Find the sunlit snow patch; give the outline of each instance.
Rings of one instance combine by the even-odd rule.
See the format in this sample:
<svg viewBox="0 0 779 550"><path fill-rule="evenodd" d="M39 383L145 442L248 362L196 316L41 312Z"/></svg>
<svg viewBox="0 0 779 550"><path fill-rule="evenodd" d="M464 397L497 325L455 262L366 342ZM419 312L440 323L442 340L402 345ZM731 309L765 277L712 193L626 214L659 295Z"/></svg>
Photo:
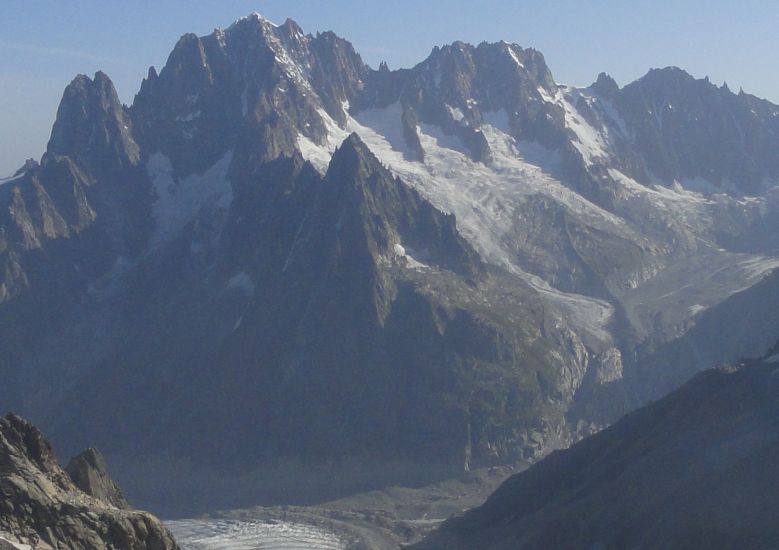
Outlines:
<svg viewBox="0 0 779 550"><path fill-rule="evenodd" d="M559 102L564 107L566 126L573 131L576 137L573 144L577 149L588 166L592 165L599 159L609 158L606 149L607 145L603 135L589 123L585 119L579 112L575 103L581 99L581 92L574 88L568 88Z"/></svg>
<svg viewBox="0 0 779 550"><path fill-rule="evenodd" d="M696 315L707 309L706 307L700 304L695 304L691 306L689 306L688 310L691 317Z"/></svg>
<svg viewBox="0 0 779 550"><path fill-rule="evenodd" d="M232 157L232 151L228 151L224 156L203 174L191 174L179 181L175 181L171 161L159 151L150 156L147 163L147 170L157 197L153 205L153 213L156 225L151 241L152 249L176 238L183 228L194 219L199 210L207 204L215 204L221 207L228 207L232 200L232 189L227 175Z"/></svg>
<svg viewBox="0 0 779 550"><path fill-rule="evenodd" d="M393 250L396 256L400 258L403 258L407 266L411 268L418 269L427 268L427 265L419 261L412 256L413 251L407 248L400 244L394 244Z"/></svg>

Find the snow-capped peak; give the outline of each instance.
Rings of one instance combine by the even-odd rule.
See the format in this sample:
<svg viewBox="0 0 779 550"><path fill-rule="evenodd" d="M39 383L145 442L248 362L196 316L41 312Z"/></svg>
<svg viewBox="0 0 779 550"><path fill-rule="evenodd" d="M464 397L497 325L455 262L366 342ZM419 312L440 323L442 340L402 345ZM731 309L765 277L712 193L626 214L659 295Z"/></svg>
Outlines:
<svg viewBox="0 0 779 550"><path fill-rule="evenodd" d="M279 27L260 13L255 11L246 16L243 16L236 20L230 27L231 28L238 24L248 21L256 21L263 24L268 24L274 27Z"/></svg>

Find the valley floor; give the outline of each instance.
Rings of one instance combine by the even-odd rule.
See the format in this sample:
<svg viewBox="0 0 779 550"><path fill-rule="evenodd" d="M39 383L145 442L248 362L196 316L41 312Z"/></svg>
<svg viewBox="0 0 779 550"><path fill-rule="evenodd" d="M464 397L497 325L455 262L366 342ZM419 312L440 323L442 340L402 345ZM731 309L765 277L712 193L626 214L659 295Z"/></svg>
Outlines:
<svg viewBox="0 0 779 550"><path fill-rule="evenodd" d="M309 506L291 506L259 507L215 513L201 518L166 521L183 550L262 549L290 549L295 548L320 550L353 549L392 550L417 542L450 515L463 512L482 503L490 493L509 476L517 472L521 467L510 466L477 470L449 480L419 488L394 487L355 495L335 501Z"/></svg>

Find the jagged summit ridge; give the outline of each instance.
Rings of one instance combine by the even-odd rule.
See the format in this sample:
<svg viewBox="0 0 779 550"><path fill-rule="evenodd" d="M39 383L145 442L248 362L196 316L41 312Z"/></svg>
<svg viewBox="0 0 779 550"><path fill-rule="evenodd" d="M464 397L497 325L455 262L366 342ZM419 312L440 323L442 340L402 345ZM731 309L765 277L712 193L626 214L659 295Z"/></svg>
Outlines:
<svg viewBox="0 0 779 550"><path fill-rule="evenodd" d="M415 250L422 254L421 259L436 267L447 269L469 278L479 279L485 270L477 254L457 232L455 216L443 213L426 201L415 189L396 177L382 165L357 133L351 133L334 153L324 180L336 186L348 185L351 190L356 190L363 205L359 209L365 217L364 222L372 226L374 231L372 239L377 251L385 257L406 256ZM336 201L345 202L342 195Z"/></svg>
<svg viewBox="0 0 779 550"><path fill-rule="evenodd" d="M225 31L219 30L208 36L185 35L176 46L158 77L151 75L144 82L132 108L133 114L144 122L139 125L150 149L158 149L171 159L176 169L187 170L194 163L199 173L237 142L247 142L260 158L270 159L282 154L291 154L295 149L295 137L299 132L320 143L325 139L326 131L317 110L321 108L336 120L344 120L344 104L348 103L362 86L367 69L350 44L330 33L307 35L291 20L280 26L275 26L263 19L250 17L237 22Z"/></svg>
<svg viewBox="0 0 779 550"><path fill-rule="evenodd" d="M681 167L659 167L650 144L630 138L635 133L625 115L613 116L627 102L610 97L622 91L612 83L600 91L603 98L613 104L600 107L610 114L606 120L594 125L588 123L589 113L574 93L568 101L562 97L540 53L504 42L474 46L459 42L433 50L428 59L408 71L369 70L347 42L330 33L307 35L291 19L277 27L261 17L252 16L237 21L227 31L218 31L201 39L193 35L181 39L186 43L203 41L203 52L189 63L193 72L219 63L210 51L229 50L237 81L229 89L244 91L231 102L240 106L240 112L267 124L265 105L272 107L274 113L286 112L274 138L260 137L260 149L270 148L266 155L291 154L297 134L320 145L327 145L329 118L341 126L348 125L348 117L369 109L384 108L397 100L402 106L403 140L418 159L425 155L414 130L420 123L434 124L460 141L473 159L485 161L491 158L492 151L478 131L488 113L506 111L509 135L520 141L536 141L551 149L566 149L565 142L572 143L587 163L609 164L615 161L604 148L617 148L629 162L619 162L615 167L642 182L650 181L650 171L665 179L710 178L711 169L696 168L699 174ZM240 74L260 61L243 59L243 52L254 47L266 51L276 69L288 82L258 94L250 76ZM203 115L203 109L186 107L176 118L185 125L177 130L188 140L197 141L197 134L212 135L217 128L197 122ZM617 127L626 132L624 137L615 137L609 126ZM231 127L239 127L241 115L233 113ZM212 66L208 80L224 78L215 73ZM192 101L202 95L195 91L187 96ZM490 67L482 75L475 67ZM260 70L263 82L270 73ZM291 96L282 106L281 96ZM172 54L169 64L180 56ZM654 70L638 82L650 78Z"/></svg>
<svg viewBox="0 0 779 550"><path fill-rule="evenodd" d="M104 72L98 71L92 80L85 75L78 75L66 88L60 104L47 148L47 154L58 156L67 156L101 165L108 169L120 168L137 164L139 160L140 151L133 138L129 119L126 115L112 82ZM84 154L89 154L93 158L85 159ZM109 166L117 162L119 166Z"/></svg>
<svg viewBox="0 0 779 550"><path fill-rule="evenodd" d="M368 174L378 165L378 161L368 147L362 140L356 132L351 132L335 151L328 170L337 169L343 166L348 166L354 175L361 174L359 175Z"/></svg>
<svg viewBox="0 0 779 550"><path fill-rule="evenodd" d="M262 23L269 23L274 26L265 16L260 13L255 11L246 16L242 16L229 26L232 27L238 25L244 22L253 20Z"/></svg>
<svg viewBox="0 0 779 550"><path fill-rule="evenodd" d="M601 72L594 83L589 87L604 98L610 99L619 91L619 87L615 80L611 76L604 72Z"/></svg>

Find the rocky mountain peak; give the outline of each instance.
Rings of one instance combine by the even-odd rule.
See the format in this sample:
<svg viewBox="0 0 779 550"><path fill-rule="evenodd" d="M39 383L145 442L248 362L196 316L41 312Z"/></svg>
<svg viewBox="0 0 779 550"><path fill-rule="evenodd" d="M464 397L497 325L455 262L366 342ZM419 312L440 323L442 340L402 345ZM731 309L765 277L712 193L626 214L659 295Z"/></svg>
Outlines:
<svg viewBox="0 0 779 550"><path fill-rule="evenodd" d="M324 111L339 123L345 123L347 106L356 99L367 79L368 69L350 43L329 32L312 36L306 33L291 19L278 26L256 13L238 20L225 30L218 29L208 36L185 35L180 39L157 78L153 73L145 80L132 106L133 119L139 131L139 141L151 152L158 150L170 159L176 172L182 176L192 173L202 173L234 146L240 150L235 158L265 161L293 153L297 134L302 134L317 144L325 143L327 132L320 111Z"/></svg>
<svg viewBox="0 0 779 550"><path fill-rule="evenodd" d="M223 32L217 31L210 37L216 36L233 55L240 56L245 53L241 49L255 50L267 49L275 59L274 60L284 66L292 62L305 62L308 43L311 39L294 20L288 18L282 25L275 25L267 19L256 13L246 17L239 19ZM293 71L294 67L281 67Z"/></svg>
<svg viewBox="0 0 779 550"><path fill-rule="evenodd" d="M361 139L358 134L353 132L349 135L335 151L328 169L328 175L331 179L337 173L339 178L346 180L363 179L368 176L376 169L381 167L374 155Z"/></svg>
<svg viewBox="0 0 779 550"><path fill-rule="evenodd" d="M362 227L358 233L368 237L368 250L386 257L405 256L407 247L421 254L420 259L466 277L478 279L484 270L478 256L457 231L455 216L442 213L421 197L417 191L393 175L379 161L356 133L352 133L335 152L324 180L335 190L327 201L338 202L347 207Z"/></svg>
<svg viewBox="0 0 779 550"><path fill-rule="evenodd" d="M688 94L691 87L697 86L698 89L716 92L717 88L709 82L708 78L701 79L697 79L686 71L678 67L672 66L661 68L652 68L642 77L624 88L641 88L650 98L671 97L678 96L682 94Z"/></svg>
<svg viewBox="0 0 779 550"><path fill-rule="evenodd" d="M607 99L611 98L619 91L619 87L615 80L611 76L604 72L602 72L598 75L597 79L590 87L594 92Z"/></svg>
<svg viewBox="0 0 779 550"><path fill-rule="evenodd" d="M265 42L269 39L278 38L280 31L284 30L291 29L293 25L286 25L278 26L257 12L238 19L225 30L225 37L235 34L244 34L250 36L255 40L251 46L256 47L261 42Z"/></svg>
<svg viewBox="0 0 779 550"><path fill-rule="evenodd" d="M89 448L70 460L65 470L77 487L85 493L91 496L113 505L121 509L130 509L131 507L118 486L109 476L107 463L101 452L94 448Z"/></svg>
<svg viewBox="0 0 779 550"><path fill-rule="evenodd" d="M777 107L762 103L749 101L747 97L733 94L727 87L716 87L708 78L698 79L678 67L668 67L661 69L652 69L644 76L620 90L614 102L624 121L635 129L635 145L654 175L669 182L700 177L726 192L753 194L760 193L765 180L779 177L779 159L769 152L779 147L779 123L775 114Z"/></svg>
<svg viewBox="0 0 779 550"><path fill-rule="evenodd" d="M204 40L192 33L187 33L180 38L172 51L163 70L181 87L181 91L188 93L182 106L191 107L200 99L196 96L214 84L213 64ZM157 79L155 74L151 74L148 80L153 81Z"/></svg>
<svg viewBox="0 0 779 550"><path fill-rule="evenodd" d="M11 475L20 461L28 460L47 475L53 476L54 481L59 489L69 489L69 482L66 477L62 475L52 447L37 428L22 418L12 413L8 413L5 417L0 418L0 475L5 476Z"/></svg>
<svg viewBox="0 0 779 550"><path fill-rule="evenodd" d="M671 80L686 81L690 82L696 80L692 75L682 68L675 66L667 66L665 67L658 67L650 68L646 75L640 78L639 81L643 80L656 81L664 80L665 81ZM708 77L705 79L701 79L708 81Z"/></svg>
<svg viewBox="0 0 779 550"><path fill-rule="evenodd" d="M38 168L39 164L35 159L31 158L26 160L24 164L13 174L13 178L14 177L20 176L37 168Z"/></svg>
<svg viewBox="0 0 779 550"><path fill-rule="evenodd" d="M78 75L66 88L60 104L47 148L49 154L59 156L67 156L99 170L119 169L136 165L140 157L140 151L133 138L129 121L112 82L105 73L98 71L92 80L85 75Z"/></svg>
<svg viewBox="0 0 779 550"><path fill-rule="evenodd" d="M291 35L296 34L301 36L305 34L303 30L296 21L291 18L287 18L281 26L287 33Z"/></svg>
<svg viewBox="0 0 779 550"><path fill-rule="evenodd" d="M438 126L447 134L456 136L474 161L487 162L492 158L492 153L480 126L493 114L505 112L510 134L515 138L535 141L555 149L564 138L562 109L545 99L556 95L557 87L542 55L536 51L505 42L491 43L484 42L476 46L458 41L446 46L434 48L429 57L409 71L398 71L394 73L401 82L400 101L404 108L404 134L412 149L422 151L412 127L421 122Z"/></svg>
<svg viewBox="0 0 779 550"><path fill-rule="evenodd" d="M260 13L255 11L245 16L239 17L234 23L230 25L230 28L241 25L253 24L268 25L273 25L265 16Z"/></svg>
<svg viewBox="0 0 779 550"><path fill-rule="evenodd" d="M313 85L318 89L325 109L339 123L345 122L347 112L351 103L356 102L365 89L370 71L350 42L331 32L317 34L310 46L314 55L314 61L311 68L311 77Z"/></svg>

